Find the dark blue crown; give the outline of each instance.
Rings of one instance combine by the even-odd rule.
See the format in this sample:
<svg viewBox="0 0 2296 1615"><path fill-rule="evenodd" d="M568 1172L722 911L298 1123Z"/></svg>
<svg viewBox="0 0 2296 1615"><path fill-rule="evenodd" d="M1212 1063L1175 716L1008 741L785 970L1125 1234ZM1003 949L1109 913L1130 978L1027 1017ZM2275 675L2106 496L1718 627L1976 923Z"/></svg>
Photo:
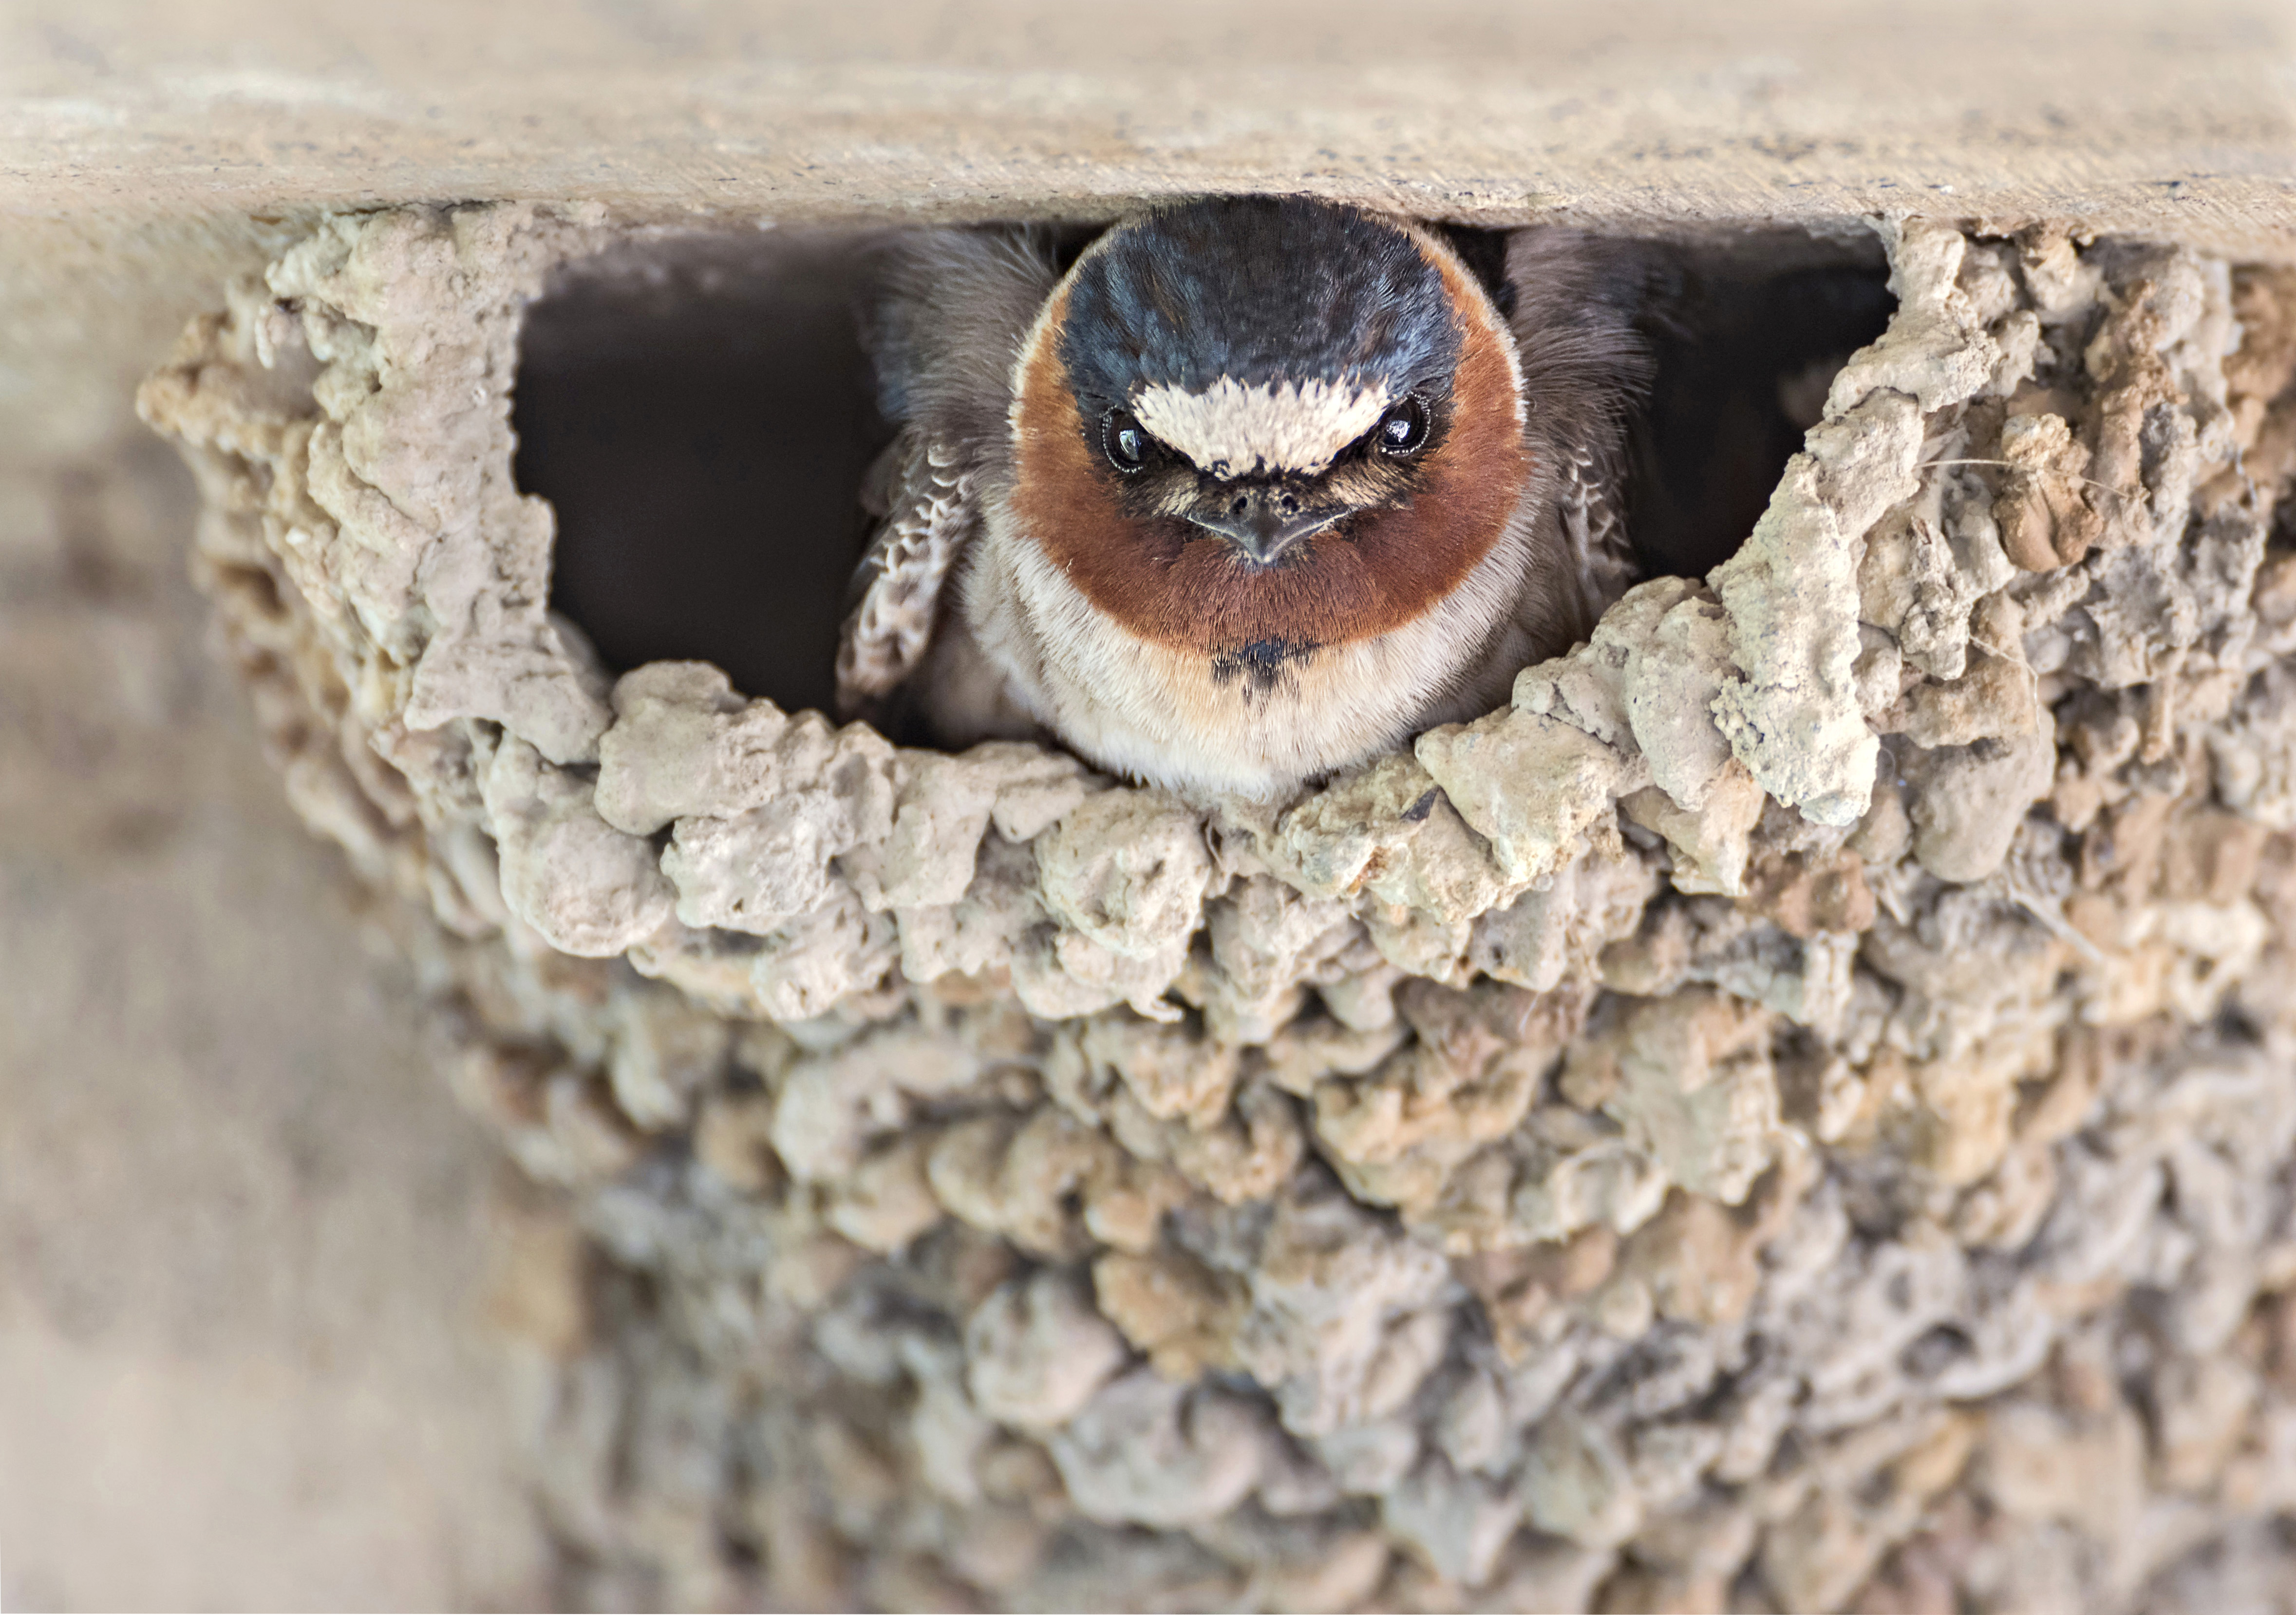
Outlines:
<svg viewBox="0 0 2296 1615"><path fill-rule="evenodd" d="M1354 209L1302 198L1229 198L1201 201L1152 213L1085 262L1072 287L1060 350L1071 389L1090 414L1125 404L1141 389L1165 383L1198 392L1225 376L1247 386L1288 381L1385 381L1392 393L1447 394L1462 336L1438 271L1401 229Z"/></svg>

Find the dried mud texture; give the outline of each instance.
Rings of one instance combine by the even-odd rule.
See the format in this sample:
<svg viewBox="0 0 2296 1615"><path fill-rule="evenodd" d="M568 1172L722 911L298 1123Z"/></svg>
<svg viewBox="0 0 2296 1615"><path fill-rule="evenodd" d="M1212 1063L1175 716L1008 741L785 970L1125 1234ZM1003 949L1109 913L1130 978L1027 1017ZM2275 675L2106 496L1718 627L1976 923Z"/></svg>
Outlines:
<svg viewBox="0 0 2296 1615"><path fill-rule="evenodd" d="M1015 1608L2214 1609L2296 1569L2296 558L2271 540L2296 460L2296 281L2156 247L1884 222L1899 312L1847 369L1743 551L1706 579L1644 584L1574 653L1522 672L1509 706L1285 802L1194 801L1124 786L1033 745L934 755L742 697L707 665L652 665L610 681L546 604L552 512L512 485L508 417L520 312L554 266L623 239L607 218L502 206L338 218L193 331L142 406L184 445L207 490L197 562L302 815L399 904L403 942L429 971L457 1087L531 1174L564 1186L595 1244L530 1276L564 1366L540 1472L553 1518L598 1602Z"/></svg>

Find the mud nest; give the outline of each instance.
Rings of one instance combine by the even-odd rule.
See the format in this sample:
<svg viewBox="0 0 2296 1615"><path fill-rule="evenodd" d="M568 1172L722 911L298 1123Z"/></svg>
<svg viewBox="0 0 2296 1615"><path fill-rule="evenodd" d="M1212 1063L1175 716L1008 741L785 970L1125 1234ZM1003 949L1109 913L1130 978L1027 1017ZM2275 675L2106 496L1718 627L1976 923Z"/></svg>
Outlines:
<svg viewBox="0 0 2296 1615"><path fill-rule="evenodd" d="M2202 1609L2278 1595L2296 1553L2296 561L2272 537L2296 455L2296 276L2156 246L1882 219L1897 313L1843 370L1744 547L1705 578L1644 583L1573 653L1522 672L1511 705L1281 803L1180 799L1021 743L943 756L742 696L712 665L657 662L612 678L549 603L554 512L514 484L510 412L523 311L557 269L643 237L604 216L502 205L338 217L194 326L142 405L188 454L206 495L196 563L299 811L344 849L427 986L458 1090L530 1175L561 1187L589 1243L524 1275L557 1363L536 1472L579 1602L1046 1608Z"/></svg>

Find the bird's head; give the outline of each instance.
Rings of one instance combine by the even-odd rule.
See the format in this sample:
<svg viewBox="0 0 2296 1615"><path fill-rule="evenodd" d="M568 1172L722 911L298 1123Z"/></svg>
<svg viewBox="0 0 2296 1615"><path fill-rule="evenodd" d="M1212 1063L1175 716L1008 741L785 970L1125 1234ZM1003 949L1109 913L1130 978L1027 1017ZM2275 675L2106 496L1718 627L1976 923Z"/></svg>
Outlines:
<svg viewBox="0 0 2296 1615"><path fill-rule="evenodd" d="M1449 247L1431 233L1351 209L1299 198L1209 200L1154 210L1113 228L1092 245L1054 292L1018 360L1014 379L1015 510L1029 534L1094 605L1145 639L1220 656L1268 645L1302 652L1385 633L1419 617L1457 587L1500 537L1528 475L1521 385L1513 343L1489 295Z"/></svg>

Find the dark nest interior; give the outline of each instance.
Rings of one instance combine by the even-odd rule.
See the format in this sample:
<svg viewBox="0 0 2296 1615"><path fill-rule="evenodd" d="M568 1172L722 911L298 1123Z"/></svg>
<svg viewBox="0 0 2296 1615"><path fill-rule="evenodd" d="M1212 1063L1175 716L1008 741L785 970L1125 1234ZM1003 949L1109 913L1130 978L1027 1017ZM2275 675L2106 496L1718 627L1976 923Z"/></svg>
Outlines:
<svg viewBox="0 0 2296 1615"><path fill-rule="evenodd" d="M867 529L857 496L870 462L891 435L878 412L859 318L879 232L765 231L640 239L562 268L526 316L514 408L519 487L550 501L558 520L552 605L580 627L616 673L658 660L705 660L725 669L740 690L792 709L829 706L837 632ZM1652 574L1703 575L1750 532L1843 359L1881 332L1892 306L1879 247L1766 232L1645 244L1650 295L1643 327L1657 358L1657 380L1640 422L1629 504L1635 537Z"/></svg>

